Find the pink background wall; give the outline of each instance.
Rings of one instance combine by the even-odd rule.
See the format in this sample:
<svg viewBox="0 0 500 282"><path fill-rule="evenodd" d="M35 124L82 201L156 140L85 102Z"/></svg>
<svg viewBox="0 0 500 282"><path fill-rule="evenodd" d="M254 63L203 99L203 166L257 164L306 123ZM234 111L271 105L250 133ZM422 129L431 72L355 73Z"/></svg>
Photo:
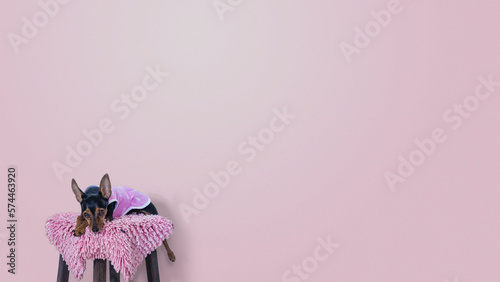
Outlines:
<svg viewBox="0 0 500 282"><path fill-rule="evenodd" d="M158 250L162 281L334 281L435 282L500 281L500 145L500 84L500 22L498 1L378 1L317 0L259 1L218 0L219 13L211 1L65 1L48 7L49 17L37 1L3 1L0 5L1 98L0 109L0 169L2 226L7 225L7 166L14 165L18 167L17 212L17 275L7 274L7 229L0 227L0 281L55 281L59 253L45 238L44 221L53 214L79 210L69 185L74 177L82 187L97 183L106 171L115 185L127 185L149 194L162 215L171 219L176 228L170 242L178 261L170 264L163 249ZM54 161L66 166L67 146L75 149L88 141L81 131L95 129L105 118L113 129L94 145L76 166L61 175L60 181L53 168ZM200 190L213 181L209 173L223 170L231 160L238 164L239 172L195 213L186 217L182 212ZM148 67L170 73L131 108L120 99L141 87ZM284 109L295 118L281 124L273 111ZM141 266L134 281L146 281L145 265ZM34 15L39 27L30 30L23 18L32 23ZM250 136L257 136L259 151L249 143ZM489 78L494 82L484 86L478 77ZM82 281L92 281L91 266ZM390 174L394 182L392 190L385 177ZM331 241L331 247L323 249L321 241ZM435 130L442 136L431 142Z"/></svg>

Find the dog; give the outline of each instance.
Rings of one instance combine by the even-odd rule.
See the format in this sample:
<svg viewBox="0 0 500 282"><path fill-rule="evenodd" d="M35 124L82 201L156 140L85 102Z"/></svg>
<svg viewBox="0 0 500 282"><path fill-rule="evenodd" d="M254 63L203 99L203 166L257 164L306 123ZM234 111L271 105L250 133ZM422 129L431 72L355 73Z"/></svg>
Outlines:
<svg viewBox="0 0 500 282"><path fill-rule="evenodd" d="M105 221L111 221L114 217L118 217L126 214L137 213L150 214L157 215L158 213L155 206L151 202L148 196L135 190L127 187L112 187L110 182L109 175L105 174L102 178L99 186L90 186L83 192L79 187L74 179L72 179L72 190L75 195L76 199L81 205L81 213L78 217L74 232L74 236L80 236L85 233L86 228L88 225L93 232L99 232L103 227ZM163 243L167 251L169 259L173 262L176 260L175 255L165 239Z"/></svg>

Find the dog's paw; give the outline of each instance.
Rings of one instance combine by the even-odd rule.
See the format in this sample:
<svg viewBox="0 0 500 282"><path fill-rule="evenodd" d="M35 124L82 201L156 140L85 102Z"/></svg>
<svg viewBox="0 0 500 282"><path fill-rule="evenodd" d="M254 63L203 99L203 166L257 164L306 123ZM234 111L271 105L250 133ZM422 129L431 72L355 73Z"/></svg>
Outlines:
<svg viewBox="0 0 500 282"><path fill-rule="evenodd" d="M83 232L80 230L75 229L73 232L73 235L76 236L80 236L85 232Z"/></svg>
<svg viewBox="0 0 500 282"><path fill-rule="evenodd" d="M174 253L173 252L169 252L168 255L170 261L175 262L176 258Z"/></svg>

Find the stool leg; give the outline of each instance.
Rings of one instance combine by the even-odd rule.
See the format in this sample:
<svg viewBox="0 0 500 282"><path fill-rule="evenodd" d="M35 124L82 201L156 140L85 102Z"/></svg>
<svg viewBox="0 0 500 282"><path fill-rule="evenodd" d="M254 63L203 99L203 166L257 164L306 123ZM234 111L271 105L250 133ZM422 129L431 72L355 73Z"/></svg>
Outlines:
<svg viewBox="0 0 500 282"><path fill-rule="evenodd" d="M158 282L160 281L158 265L156 249L155 251L148 255L145 260L146 260L146 265L148 281L153 282Z"/></svg>
<svg viewBox="0 0 500 282"><path fill-rule="evenodd" d="M59 260L58 270L57 277L57 282L67 282L69 278L69 271L68 266L65 262L62 257L62 255L60 255Z"/></svg>
<svg viewBox="0 0 500 282"><path fill-rule="evenodd" d="M95 282L105 282L106 280L106 260L99 259L95 259L94 261L93 280Z"/></svg>
<svg viewBox="0 0 500 282"><path fill-rule="evenodd" d="M111 263L111 261L109 261L109 272L110 282L120 282L120 277L119 273L115 270Z"/></svg>

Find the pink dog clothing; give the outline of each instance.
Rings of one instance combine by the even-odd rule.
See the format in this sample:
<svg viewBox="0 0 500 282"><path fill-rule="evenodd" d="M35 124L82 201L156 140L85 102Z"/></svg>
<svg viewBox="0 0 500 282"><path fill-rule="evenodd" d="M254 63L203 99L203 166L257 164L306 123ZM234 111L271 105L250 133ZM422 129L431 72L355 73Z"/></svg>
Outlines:
<svg viewBox="0 0 500 282"><path fill-rule="evenodd" d="M113 212L113 219L124 215L128 212L133 209L142 209L149 205L151 202L150 198L145 194L128 187L112 187L112 192L108 203L110 204L116 202L115 208Z"/></svg>

